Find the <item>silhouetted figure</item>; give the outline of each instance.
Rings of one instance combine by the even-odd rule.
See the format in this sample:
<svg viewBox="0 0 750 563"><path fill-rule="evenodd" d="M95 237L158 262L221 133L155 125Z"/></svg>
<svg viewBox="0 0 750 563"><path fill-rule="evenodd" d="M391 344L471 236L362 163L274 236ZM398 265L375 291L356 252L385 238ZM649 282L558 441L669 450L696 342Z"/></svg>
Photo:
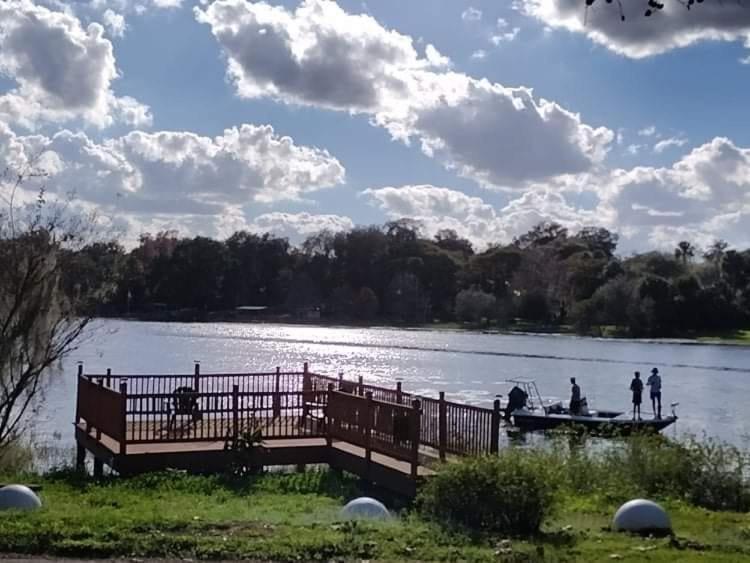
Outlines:
<svg viewBox="0 0 750 563"><path fill-rule="evenodd" d="M528 394L522 389L516 385L508 392L508 402L504 416L506 421L510 421L511 414L514 410L526 407L526 402L528 398Z"/></svg>
<svg viewBox="0 0 750 563"><path fill-rule="evenodd" d="M637 414L637 419L641 421L641 407L643 386L643 382L640 378L640 372L636 371L634 374L634 378L631 382L630 389L632 392L633 414L633 419L635 420Z"/></svg>
<svg viewBox="0 0 750 563"><path fill-rule="evenodd" d="M581 391L579 386L576 382L576 378L571 376L570 381L572 385L571 390L571 397L569 406L569 410L571 415L579 415L581 410Z"/></svg>
<svg viewBox="0 0 750 563"><path fill-rule="evenodd" d="M658 373L658 369L654 367L651 374L648 379L646 384L650 387L650 396L652 403L652 408L656 418L661 419L661 413L662 409L661 400L661 378Z"/></svg>

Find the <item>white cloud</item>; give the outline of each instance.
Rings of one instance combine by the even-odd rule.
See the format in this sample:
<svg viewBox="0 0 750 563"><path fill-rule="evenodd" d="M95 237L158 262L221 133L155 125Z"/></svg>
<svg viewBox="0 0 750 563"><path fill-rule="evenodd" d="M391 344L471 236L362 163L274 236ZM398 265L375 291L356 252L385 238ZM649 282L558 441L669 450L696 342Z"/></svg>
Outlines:
<svg viewBox="0 0 750 563"><path fill-rule="evenodd" d="M621 234L623 238L621 248L624 252L656 247L671 250L678 241L686 239L703 246L719 237L741 248L750 245L750 148L740 148L726 138L717 138L685 155L668 167L638 167L587 174L561 176L550 182L529 187L524 193L500 207L493 207L483 200L454 190L427 185L388 187L366 190L363 194L390 218L412 217L422 222L428 235L432 235L442 228L451 228L480 247L487 242L508 242L543 221L555 221L574 231L588 225L603 226Z"/></svg>
<svg viewBox="0 0 750 563"><path fill-rule="evenodd" d="M638 154L644 147L644 145L640 144L629 144L626 149L629 154L634 156Z"/></svg>
<svg viewBox="0 0 750 563"><path fill-rule="evenodd" d="M125 19L123 15L115 12L110 9L106 9L102 15L102 21L105 26L113 37L123 37L126 27Z"/></svg>
<svg viewBox="0 0 750 563"><path fill-rule="evenodd" d="M681 138L673 137L658 141L654 146L654 151L657 153L661 153L671 147L682 147L687 143L687 139Z"/></svg>
<svg viewBox="0 0 750 563"><path fill-rule="evenodd" d="M485 50L480 49L475 51L471 54L471 59L477 60L481 60L486 58L487 54Z"/></svg>
<svg viewBox="0 0 750 563"><path fill-rule="evenodd" d="M706 2L695 4L689 11L684 3L676 1L663 2L664 8L650 17L644 17L645 3L622 2L626 17L626 22L621 22L617 4L597 0L587 11L581 0L527 0L518 5L521 11L538 19L546 25L584 34L593 41L615 52L634 58L641 58L655 55L703 41L741 41L750 46L750 11L743 2Z"/></svg>
<svg viewBox="0 0 750 563"><path fill-rule="evenodd" d="M651 126L646 127L639 130L638 133L639 136L649 137L653 136L657 134L657 131L655 126L651 125Z"/></svg>
<svg viewBox="0 0 750 563"><path fill-rule="evenodd" d="M111 88L111 83L118 76L111 42L104 37L104 28L94 22L84 29L79 20L70 14L51 10L34 4L29 0L11 0L0 4L0 72L15 81L16 87L0 95L0 120L33 128L41 121L62 122L81 119L99 127L109 126L117 119L129 119L128 124L139 126L150 124L151 118L148 108L131 98L123 99L116 97Z"/></svg>
<svg viewBox="0 0 750 563"><path fill-rule="evenodd" d="M519 27L510 28L509 23L505 19L501 17L496 22L498 33L491 35L490 42L497 46L505 42L510 42L516 39L520 31Z"/></svg>
<svg viewBox="0 0 750 563"><path fill-rule="evenodd" d="M334 232L348 230L354 228L354 223L349 217L330 214L290 213L276 212L269 212L258 216L249 224L248 228L253 231L265 233L267 232L287 238L293 243L298 243L311 235L327 230Z"/></svg>
<svg viewBox="0 0 750 563"><path fill-rule="evenodd" d="M481 10L473 7L470 7L462 12L461 16L462 20L467 21L481 21L483 14Z"/></svg>
<svg viewBox="0 0 750 563"><path fill-rule="evenodd" d="M750 243L750 149L740 148L726 138L716 138L683 156L670 167L638 167L628 170L615 170L598 180L594 189L600 198L599 210L603 216L612 217L611 226L620 229L643 246L647 244L664 244L673 245L676 239L668 240L668 233L687 232L691 240L721 238L745 245Z"/></svg>
<svg viewBox="0 0 750 563"><path fill-rule="evenodd" d="M345 173L341 164L326 151L298 145L290 138L277 135L271 126L244 125L226 130L214 139L186 132L154 132L133 131L123 136L96 143L84 134L63 130L50 137L39 135L19 136L0 123L0 167L22 168L37 155L41 155L40 165L49 174L45 181L52 195L75 192L76 201L98 207L104 214L112 214L137 223L170 222L204 229L222 222L238 223L243 218L242 207L288 200L298 200L307 194L342 183Z"/></svg>
<svg viewBox="0 0 750 563"><path fill-rule="evenodd" d="M502 33L494 34L490 38L490 40L493 45L498 46L502 43L506 42L510 42L516 39L520 31L520 27L515 27L510 30Z"/></svg>
<svg viewBox="0 0 750 563"><path fill-rule="evenodd" d="M572 207L562 193L536 186L498 210L480 198L469 196L460 191L429 185L409 185L400 187L387 187L366 190L362 193L391 218L396 219L404 217L416 219L422 223L426 236L433 236L441 229L447 228L455 230L459 235L472 241L478 249L490 243L509 243L514 236L524 233L542 220L554 220L575 230L595 220L591 212Z"/></svg>
<svg viewBox="0 0 750 563"><path fill-rule="evenodd" d="M350 15L330 0L304 0L294 11L278 6L242 0L218 0L203 8L195 8L196 19L209 25L228 58L228 74L239 96L247 98L269 97L287 103L307 105L370 115L373 122L387 128L393 137L408 143L416 137L425 153L440 159L449 167L486 185L522 187L522 183L560 174L584 171L603 160L614 135L607 128L594 128L582 122L579 116L550 101L535 98L529 88L511 88L444 69L447 61L428 45L423 56L419 55L411 38L383 27L369 15Z"/></svg>

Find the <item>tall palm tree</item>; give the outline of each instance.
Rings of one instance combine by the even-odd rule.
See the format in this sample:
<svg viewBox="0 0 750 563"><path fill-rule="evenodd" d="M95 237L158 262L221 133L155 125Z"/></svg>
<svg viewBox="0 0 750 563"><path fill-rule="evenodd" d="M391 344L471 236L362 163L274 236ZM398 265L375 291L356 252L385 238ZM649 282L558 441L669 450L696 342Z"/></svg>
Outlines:
<svg viewBox="0 0 750 563"><path fill-rule="evenodd" d="M690 242L686 241L680 241L675 249L675 258L682 261L684 265L695 255L695 248Z"/></svg>

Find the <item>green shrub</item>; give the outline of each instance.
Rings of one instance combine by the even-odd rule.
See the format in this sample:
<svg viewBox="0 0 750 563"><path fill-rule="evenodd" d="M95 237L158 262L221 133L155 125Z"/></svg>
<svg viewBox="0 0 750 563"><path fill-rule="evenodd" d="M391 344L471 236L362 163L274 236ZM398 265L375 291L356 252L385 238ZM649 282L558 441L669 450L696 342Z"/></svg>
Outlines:
<svg viewBox="0 0 750 563"><path fill-rule="evenodd" d="M678 441L659 435L635 435L629 437L592 445L584 442L578 447L566 446L562 440L555 441L552 449L565 489L573 495L595 494L608 501L623 501L638 496L680 499L708 509L744 511L750 510L750 481L748 455L734 446L710 439L685 438Z"/></svg>
<svg viewBox="0 0 750 563"><path fill-rule="evenodd" d="M477 531L524 535L537 533L544 519L550 514L557 485L557 475L550 470L552 465L545 462L549 456L541 452L508 449L495 457L469 458L443 466L436 475L430 478L419 493L416 506L424 516L449 525L456 525Z"/></svg>
<svg viewBox="0 0 750 563"><path fill-rule="evenodd" d="M750 511L750 461L747 453L732 445L710 439L698 440L692 438L686 441L686 447L692 463L689 485L687 489L688 500L694 504L714 510L731 510L745 512Z"/></svg>

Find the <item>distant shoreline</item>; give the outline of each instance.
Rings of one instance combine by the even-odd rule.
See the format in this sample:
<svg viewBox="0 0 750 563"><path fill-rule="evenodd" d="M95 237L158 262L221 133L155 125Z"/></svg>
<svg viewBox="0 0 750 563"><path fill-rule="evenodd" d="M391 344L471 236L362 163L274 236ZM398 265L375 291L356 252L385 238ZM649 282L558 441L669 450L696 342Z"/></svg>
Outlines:
<svg viewBox="0 0 750 563"><path fill-rule="evenodd" d="M162 322L183 324L188 323L224 323L258 325L269 324L326 328L367 329L378 329L441 332L456 332L495 335L538 336L561 336L583 339L694 346L711 345L737 347L750 346L750 329L738 331L732 334L714 334L684 335L668 337L632 337L615 334L587 335L576 334L570 327L563 326L522 324L515 327L486 327L453 322L425 324L412 324L390 323L383 321L370 323L353 321L315 319L310 320L287 317L276 317L249 319L209 313L206 317L202 318L162 315L104 316L95 318L145 322Z"/></svg>

